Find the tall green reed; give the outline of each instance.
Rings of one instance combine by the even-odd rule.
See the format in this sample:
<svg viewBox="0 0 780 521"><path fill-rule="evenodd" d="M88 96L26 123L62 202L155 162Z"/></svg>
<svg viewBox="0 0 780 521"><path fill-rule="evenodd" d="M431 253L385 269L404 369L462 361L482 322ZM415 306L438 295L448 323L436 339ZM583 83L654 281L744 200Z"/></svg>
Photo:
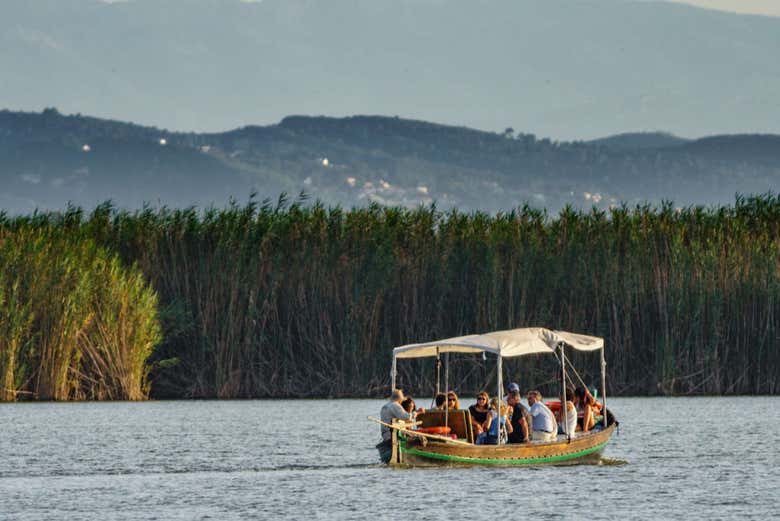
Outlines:
<svg viewBox="0 0 780 521"><path fill-rule="evenodd" d="M35 215L29 218L7 219L0 220L0 355L1 400L28 398L61 400L84 399L142 399L148 396L149 384L147 359L160 339L156 296L138 269L124 267L116 255L99 246L82 232L81 211L70 209L63 214Z"/></svg>
<svg viewBox="0 0 780 521"><path fill-rule="evenodd" d="M92 269L102 275L82 280L77 264L45 278L60 292L72 291L77 307L55 306L45 335L13 334L27 340L4 350L3 360L24 360L30 374L56 374L63 367L81 366L89 377L48 391L48 395L117 397L116 359L134 368L151 351L147 363L153 396L182 397L335 396L385 393L388 385L391 347L405 343L491 330L536 326L593 333L606 338L610 393L775 393L779 391L780 355L777 348L780 235L780 198L769 195L737 199L733 206L676 208L671 204L583 211L568 207L554 217L525 206L499 215L439 211L434 207L411 209L372 206L348 210L279 199L216 210L148 208L133 213L100 206L89 217L73 209L60 218L40 214L1 225L3 230L51 230L90 244L107 257ZM1 306L16 318L0 323L4 331L40 331L36 301L29 299L4 269ZM453 361L452 378L464 392L495 384L495 374L477 357ZM508 377L530 384L556 381L555 370L542 361L513 360L506 363ZM433 363L427 361L402 364L400 383L416 393L431 393L434 379ZM587 379L594 382L599 369L595 356L570 354ZM117 325L133 313L115 302L133 306L136 337ZM115 345L134 355L96 354ZM110 393L85 384L111 380ZM47 348L46 357L11 354ZM111 280L115 293L93 284L95 280ZM126 380L146 385L142 370ZM159 302L144 290L146 283L155 289ZM109 311L99 317L95 298ZM35 271L47 273L44 262ZM162 330L154 329L158 315Z"/></svg>

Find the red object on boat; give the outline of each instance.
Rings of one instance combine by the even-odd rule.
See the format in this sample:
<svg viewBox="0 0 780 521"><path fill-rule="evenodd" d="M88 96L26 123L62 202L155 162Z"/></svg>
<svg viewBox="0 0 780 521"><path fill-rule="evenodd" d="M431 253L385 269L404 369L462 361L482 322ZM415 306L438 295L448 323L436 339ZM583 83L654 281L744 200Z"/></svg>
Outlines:
<svg viewBox="0 0 780 521"><path fill-rule="evenodd" d="M432 427L428 427L418 428L417 431L421 433L429 434L446 435L450 434L451 430L450 426L436 426Z"/></svg>

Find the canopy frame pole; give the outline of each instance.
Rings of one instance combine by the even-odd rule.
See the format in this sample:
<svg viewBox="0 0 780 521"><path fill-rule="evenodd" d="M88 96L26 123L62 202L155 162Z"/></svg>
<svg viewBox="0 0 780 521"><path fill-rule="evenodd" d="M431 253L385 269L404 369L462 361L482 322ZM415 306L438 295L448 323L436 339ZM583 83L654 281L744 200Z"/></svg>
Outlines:
<svg viewBox="0 0 780 521"><path fill-rule="evenodd" d="M395 353L393 356L391 372L391 394L396 388L397 365L397 361Z"/></svg>
<svg viewBox="0 0 780 521"><path fill-rule="evenodd" d="M601 350L601 387L603 408L602 412L604 429L607 427L607 419L606 386L606 370L605 349L604 345Z"/></svg>
<svg viewBox="0 0 780 521"><path fill-rule="evenodd" d="M561 367L561 398L560 396L561 409L563 413L561 416L564 422L564 432L566 435L569 442L571 441L571 433L569 432L568 421L568 411L566 399L566 367L565 346L565 342L559 342Z"/></svg>
<svg viewBox="0 0 780 521"><path fill-rule="evenodd" d="M449 381L449 352L445 352L445 387L446 391L445 412L445 428L449 426L448 421L449 401L448 397L450 392Z"/></svg>
<svg viewBox="0 0 780 521"><path fill-rule="evenodd" d="M502 443L501 407L503 398L502 394L503 384L502 365L502 361L503 357L498 353L497 360L497 384L498 390L497 394L498 398L498 404L496 413L497 415L496 420L498 423L496 432L498 433L498 437L497 444L501 445Z"/></svg>
<svg viewBox="0 0 780 521"><path fill-rule="evenodd" d="M435 395L439 394L440 392L441 368L440 349L437 345L436 350L436 391ZM434 401L435 397L434 395Z"/></svg>

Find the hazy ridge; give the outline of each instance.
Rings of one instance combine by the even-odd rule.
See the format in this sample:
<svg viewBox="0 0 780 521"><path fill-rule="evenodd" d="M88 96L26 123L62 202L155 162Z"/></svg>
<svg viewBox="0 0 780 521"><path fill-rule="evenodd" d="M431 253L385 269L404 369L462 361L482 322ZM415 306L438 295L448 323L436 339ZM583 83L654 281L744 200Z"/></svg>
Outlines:
<svg viewBox="0 0 780 521"><path fill-rule="evenodd" d="M435 202L439 207L496 212L528 204L554 213L566 205L586 208L671 201L678 206L732 203L735 194L758 194L776 190L780 183L780 135L726 135L687 140L663 133L622 134L589 142L559 142L507 129L502 134L412 120L374 116L338 118L291 116L274 125L245 127L221 133L176 133L157 128L78 115L64 116L52 108L40 113L0 111L0 208L10 213L62 208L69 202L90 208L107 199L124 208L139 208L145 203L175 207L224 205L232 198L244 202L253 191L261 198L277 199L282 191L294 196L302 192L329 205L364 206L372 202L411 207Z"/></svg>

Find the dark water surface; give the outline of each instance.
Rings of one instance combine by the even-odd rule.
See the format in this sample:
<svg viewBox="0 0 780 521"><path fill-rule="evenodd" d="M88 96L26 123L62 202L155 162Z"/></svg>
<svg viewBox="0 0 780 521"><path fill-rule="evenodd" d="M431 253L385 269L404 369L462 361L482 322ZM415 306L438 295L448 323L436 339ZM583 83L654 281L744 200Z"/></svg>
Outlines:
<svg viewBox="0 0 780 521"><path fill-rule="evenodd" d="M379 464L374 444L379 440L378 426L365 420L368 415L378 415L380 400L225 401L120 403L46 403L0 404L0 520L249 519L483 519L497 513L504 519L777 519L780 514L780 397L741 398L615 398L608 402L623 425L606 449L604 464L570 467L415 469L389 469Z"/></svg>

